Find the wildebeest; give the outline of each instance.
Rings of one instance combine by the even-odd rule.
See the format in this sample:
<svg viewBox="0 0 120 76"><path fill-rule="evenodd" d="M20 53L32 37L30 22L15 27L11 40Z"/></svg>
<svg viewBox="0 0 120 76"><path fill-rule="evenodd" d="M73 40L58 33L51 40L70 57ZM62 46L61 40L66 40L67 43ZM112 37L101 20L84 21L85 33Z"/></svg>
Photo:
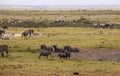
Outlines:
<svg viewBox="0 0 120 76"><path fill-rule="evenodd" d="M107 24L102 23L101 23L94 24L94 27L97 28L113 28L113 24L111 24L107 23Z"/></svg>
<svg viewBox="0 0 120 76"><path fill-rule="evenodd" d="M64 58L69 58L70 60L71 54L68 52L64 52L66 53L61 53L57 55L61 58L59 59Z"/></svg>
<svg viewBox="0 0 120 76"><path fill-rule="evenodd" d="M71 22L78 23L81 21L73 19L72 21L71 19Z"/></svg>
<svg viewBox="0 0 120 76"><path fill-rule="evenodd" d="M6 29L8 29L8 27L6 26L1 27L5 30Z"/></svg>
<svg viewBox="0 0 120 76"><path fill-rule="evenodd" d="M49 47L43 44L43 45L40 46L41 49L47 51L51 51L52 53L53 49L52 47Z"/></svg>
<svg viewBox="0 0 120 76"><path fill-rule="evenodd" d="M26 37L30 34L26 31L25 31L20 35L23 37L26 39L28 38Z"/></svg>
<svg viewBox="0 0 120 76"><path fill-rule="evenodd" d="M105 25L101 27L103 28L113 28L113 24L104 24Z"/></svg>
<svg viewBox="0 0 120 76"><path fill-rule="evenodd" d="M64 20L58 20L54 21L54 23L57 23L64 22Z"/></svg>
<svg viewBox="0 0 120 76"><path fill-rule="evenodd" d="M67 50L69 52L79 52L79 49L77 48L73 48L70 46L64 46L64 50Z"/></svg>
<svg viewBox="0 0 120 76"><path fill-rule="evenodd" d="M94 28L100 28L100 24L99 23L95 23L97 24L94 24Z"/></svg>
<svg viewBox="0 0 120 76"><path fill-rule="evenodd" d="M57 47L57 45L53 45L54 51L54 52L63 53L64 51L64 49L60 48Z"/></svg>
<svg viewBox="0 0 120 76"><path fill-rule="evenodd" d="M51 51L52 53L53 49L52 47L51 47L47 47L47 51Z"/></svg>
<svg viewBox="0 0 120 76"><path fill-rule="evenodd" d="M4 57L4 52L6 52L6 59L8 56L8 45L0 45L0 48L1 56Z"/></svg>
<svg viewBox="0 0 120 76"><path fill-rule="evenodd" d="M31 29L27 30L27 31L30 37L34 32L34 30Z"/></svg>
<svg viewBox="0 0 120 76"><path fill-rule="evenodd" d="M34 32L34 30L30 29L31 30L26 30L22 33L22 37L26 38L26 40L28 35L30 37Z"/></svg>
<svg viewBox="0 0 120 76"><path fill-rule="evenodd" d="M48 59L48 56L51 55L51 52L46 51L42 51L41 53L40 51L39 58L40 60L41 56L46 56L46 59Z"/></svg>
<svg viewBox="0 0 120 76"><path fill-rule="evenodd" d="M44 45L42 45L39 47L43 50L47 50L47 46L43 44Z"/></svg>

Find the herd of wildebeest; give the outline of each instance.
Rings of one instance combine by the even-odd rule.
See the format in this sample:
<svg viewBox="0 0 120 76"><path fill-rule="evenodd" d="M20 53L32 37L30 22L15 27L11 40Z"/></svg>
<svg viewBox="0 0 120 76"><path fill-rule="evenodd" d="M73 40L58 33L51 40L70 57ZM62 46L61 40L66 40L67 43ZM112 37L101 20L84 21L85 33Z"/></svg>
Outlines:
<svg viewBox="0 0 120 76"><path fill-rule="evenodd" d="M69 58L69 60L71 56L71 52L79 52L79 49L74 47L69 46L65 46L62 48L57 47L57 45L54 45L50 47L51 46L41 45L40 47L43 51L40 53L39 58L42 56L46 56L47 59L49 55L51 55L52 52L55 52L59 54L57 55L61 58L59 59L64 58Z"/></svg>
<svg viewBox="0 0 120 76"><path fill-rule="evenodd" d="M49 55L51 55L52 52L55 52L59 54L57 55L61 58L69 58L69 60L71 56L70 52L79 52L79 49L78 48L74 48L70 46L64 46L64 48L60 48L56 46L58 45L54 45L50 47L49 47L45 45L40 45L40 49L44 51L42 51L40 52L39 57L40 58L42 56L46 56L47 59ZM1 55L3 58L5 55L4 53L6 53L6 59L9 55L8 52L8 45L0 45L0 49ZM24 37L25 40L26 38L31 36L34 32L34 30L32 29L28 29L30 30L26 30L21 33L21 37ZM4 30L0 30L0 35L5 34L5 31ZM5 29L9 28L7 27L3 28ZM1 36L1 38L2 38L2 37Z"/></svg>
<svg viewBox="0 0 120 76"><path fill-rule="evenodd" d="M40 45L40 49L44 51L40 52L39 57L40 58L42 56L46 56L47 59L49 55L51 55L52 52L55 52L59 54L57 55L61 58L69 58L69 60L71 56L71 52L79 52L79 49L78 48L74 48L70 46L65 46L62 48L58 48L57 45L52 45L54 46L49 47L45 45ZM30 37L33 33L34 35L34 30L32 29L28 29L30 30L26 30L21 33L21 37L25 39L27 39L27 37ZM4 57L4 51L6 53L6 57L8 57L9 53L8 55L8 45L0 45L0 48L1 56ZM96 28L111 28L115 25L111 24L102 24L98 23L93 26ZM4 29L2 30L0 30L0 38L3 39L10 39L5 37L4 38L5 30L9 28L6 26L1 27Z"/></svg>
<svg viewBox="0 0 120 76"><path fill-rule="evenodd" d="M53 52L59 54L57 55L61 58L59 59L64 58L69 58L69 60L71 56L71 52L79 52L79 49L78 48L74 48L70 46L64 46L64 48L60 48L56 46L58 45L54 45L50 47L45 45L40 45L40 49L42 50L39 54L39 58L40 60L41 56L46 56L47 59L50 54L51 56ZM5 54L3 53L6 53L6 59L9 55L10 56L8 49L9 48L8 45L0 45L0 47L1 57L5 57Z"/></svg>

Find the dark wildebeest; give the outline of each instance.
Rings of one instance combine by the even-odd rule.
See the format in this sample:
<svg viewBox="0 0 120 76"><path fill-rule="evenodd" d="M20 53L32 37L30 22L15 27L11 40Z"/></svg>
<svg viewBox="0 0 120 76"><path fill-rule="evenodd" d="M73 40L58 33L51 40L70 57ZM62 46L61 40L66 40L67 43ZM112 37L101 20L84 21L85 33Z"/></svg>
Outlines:
<svg viewBox="0 0 120 76"><path fill-rule="evenodd" d="M47 51L48 51L52 52L53 50L53 48L51 47L47 47Z"/></svg>
<svg viewBox="0 0 120 76"><path fill-rule="evenodd" d="M79 49L77 48L72 48L72 52L79 52Z"/></svg>
<svg viewBox="0 0 120 76"><path fill-rule="evenodd" d="M95 24L94 27L97 28L113 28L113 24L103 24L105 23L101 24L103 23L97 23L99 24Z"/></svg>
<svg viewBox="0 0 120 76"><path fill-rule="evenodd" d="M69 58L70 60L71 54L68 52L64 52L66 53L61 53L57 55L61 58L59 59L64 58Z"/></svg>
<svg viewBox="0 0 120 76"><path fill-rule="evenodd" d="M26 38L26 40L28 35L30 37L34 32L34 30L30 29L28 30L27 30L22 33L22 37Z"/></svg>
<svg viewBox="0 0 120 76"><path fill-rule="evenodd" d="M64 50L67 50L69 52L79 52L79 49L77 48L73 48L70 46L64 46Z"/></svg>
<svg viewBox="0 0 120 76"><path fill-rule="evenodd" d="M43 50L47 50L47 46L43 44L44 45L42 45L39 47Z"/></svg>
<svg viewBox="0 0 120 76"><path fill-rule="evenodd" d="M6 29L8 29L8 27L6 26L1 27L5 30Z"/></svg>
<svg viewBox="0 0 120 76"><path fill-rule="evenodd" d="M31 36L34 32L34 30L30 29L26 31L30 34L28 35Z"/></svg>
<svg viewBox="0 0 120 76"><path fill-rule="evenodd" d="M41 56L46 56L46 59L48 59L48 56L51 55L51 52L45 51L41 52L40 51L39 58L40 60Z"/></svg>
<svg viewBox="0 0 120 76"><path fill-rule="evenodd" d="M95 29L96 28L100 28L100 24L99 23L95 23L97 24L94 24Z"/></svg>
<svg viewBox="0 0 120 76"><path fill-rule="evenodd" d="M53 49L52 47L49 47L45 45L41 45L41 47L40 45L41 49L47 51L51 51L52 53Z"/></svg>
<svg viewBox="0 0 120 76"><path fill-rule="evenodd" d="M0 48L1 56L4 57L4 52L6 52L6 59L8 56L8 45L0 45Z"/></svg>
<svg viewBox="0 0 120 76"><path fill-rule="evenodd" d="M109 26L109 24L100 24L100 27L103 28L108 28Z"/></svg>
<svg viewBox="0 0 120 76"><path fill-rule="evenodd" d="M105 25L101 27L103 28L113 28L113 24L104 24Z"/></svg>
<svg viewBox="0 0 120 76"><path fill-rule="evenodd" d="M64 49L70 52L71 50L72 52L72 47L70 46L64 46Z"/></svg>
<svg viewBox="0 0 120 76"><path fill-rule="evenodd" d="M54 51L54 52L63 53L64 51L64 49L60 48L57 47L57 45L53 45Z"/></svg>
<svg viewBox="0 0 120 76"><path fill-rule="evenodd" d="M54 21L54 23L60 23L65 21L63 20L58 20Z"/></svg>
<svg viewBox="0 0 120 76"><path fill-rule="evenodd" d="M23 38L27 39L27 36L30 34L26 31L24 31L21 35L21 37L25 37Z"/></svg>

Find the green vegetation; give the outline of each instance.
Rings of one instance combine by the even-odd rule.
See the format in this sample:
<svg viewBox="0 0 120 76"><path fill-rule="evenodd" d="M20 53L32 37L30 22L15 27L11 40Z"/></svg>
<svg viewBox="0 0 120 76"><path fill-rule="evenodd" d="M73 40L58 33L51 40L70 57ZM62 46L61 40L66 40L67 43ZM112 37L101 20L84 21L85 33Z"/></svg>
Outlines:
<svg viewBox="0 0 120 76"><path fill-rule="evenodd" d="M41 10L16 10L18 11L10 10L0 10L0 26L7 25L7 26L16 27L72 27L70 26L75 27L93 27L93 23L99 23L97 22L104 23L109 23L116 24L120 24L119 21L120 23L120 11L118 10L78 10L80 9L73 11L57 11L45 10L47 11ZM119 26L115 27L115 28L119 28L117 27Z"/></svg>
<svg viewBox="0 0 120 76"><path fill-rule="evenodd" d="M27 40L21 39L21 37L10 37L10 40L0 40L0 44L8 44L10 49L10 51L20 51L35 50L33 51L37 50L38 52L39 47L41 44L45 44L49 46L51 46L57 44L59 48L60 47L63 47L64 45L68 45L79 48L80 49L102 49L100 48L107 49L120 49L120 30L118 29L101 29L85 28L71 28L59 27L55 28L56 27L52 28L32 28L30 29L34 29L35 33L42 34L41 36L34 36L30 38ZM8 28L10 29L6 30L6 33L16 33L20 34L25 30L30 28Z"/></svg>
<svg viewBox="0 0 120 76"><path fill-rule="evenodd" d="M47 59L43 57L40 59L38 59L38 52L42 50L40 50L40 45L42 44L46 44L47 46L51 46L57 44L58 47L62 47L66 45L68 45L79 48L80 49L111 49L120 49L120 30L118 29L107 29L89 28L93 26L92 22L93 23L99 22L104 23L113 23L120 24L120 11L118 10L89 10L65 11L61 11L31 10L21 10L17 11L11 10L0 10L0 26L5 26L3 25L12 26L7 28L10 28L6 30L6 34L20 34L24 31L28 29L33 29L35 33L40 35L33 36L26 40L21 38L22 37L13 37L13 36L8 40L1 40L0 38L0 45L5 44L9 46L10 55L8 59L0 57L0 76L75 76L72 74L79 74L79 76L119 76L120 74L120 63L118 62L105 62L105 58L104 57L100 57L98 61L93 61L73 60L61 59L61 60L57 57L51 56ZM22 28L24 27L30 27L28 28ZM87 28L81 28L83 27L89 27ZM56 26L58 27L53 27ZM65 26L67 27L62 27ZM32 28L35 27L37 28ZM48 28L43 28L46 27Z"/></svg>

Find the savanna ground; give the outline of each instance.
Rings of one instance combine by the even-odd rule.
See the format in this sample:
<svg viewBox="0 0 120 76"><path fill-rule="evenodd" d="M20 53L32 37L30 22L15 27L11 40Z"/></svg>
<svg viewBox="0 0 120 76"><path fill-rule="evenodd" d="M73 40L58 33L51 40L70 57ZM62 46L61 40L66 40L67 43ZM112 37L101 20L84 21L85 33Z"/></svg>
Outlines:
<svg viewBox="0 0 120 76"><path fill-rule="evenodd" d="M3 76L14 76L12 75L19 76L39 76L37 75L44 76L73 76L73 73L76 72L83 76L92 76L96 75L101 76L119 76L120 72L119 66L120 68L120 64L118 61L119 56L117 57L111 56L115 54L116 55L120 55L119 48L120 50L120 33L119 29L104 29L84 28L75 28L71 27L67 28L63 27L58 27L56 28L30 28L36 30L35 31L35 33L39 33L42 35L38 36L33 36L26 40L22 39L20 38L22 37L10 37L10 39L8 40L0 40L0 44L5 44L9 45L10 56L6 59L7 58L0 58L1 62L0 63L0 69L1 67L0 75ZM61 61L55 54L54 54L47 59L43 57L40 59L38 59L38 54L40 50L40 46L41 44L45 44L49 46L56 44L59 46L57 47L63 47L64 45L68 45L79 48L80 49L80 53L72 53L72 55L71 60L62 59ZM14 33L19 34L24 30L29 28L16 28L12 27L7 30L6 29L6 33ZM106 55L110 55L111 59L106 57L110 57ZM103 33L99 32L102 31ZM98 54L103 54L101 55ZM115 60L113 59L116 58ZM88 60L93 60L91 61Z"/></svg>
<svg viewBox="0 0 120 76"><path fill-rule="evenodd" d="M40 35L33 36L26 40L22 39L20 38L22 37L15 37L11 36L9 40L0 40L0 44L6 44L9 46L10 56L7 58L1 58L0 56L0 76L75 76L72 74L76 72L79 73L79 76L119 76L120 74L120 65L119 61L120 57L120 30L118 29L100 29L90 28L70 27L58 27L38 28L27 28L15 27L11 27L5 32L10 34L14 33L17 34L21 34L24 30L29 29L34 29L35 33L40 34ZM1 11L1 15L0 18L12 19L14 19L13 18L22 20L27 19L39 20L39 19L42 15L42 19L54 19L54 20L58 17L62 18L64 13L66 15L68 19L74 19L81 17L81 15L87 18L93 19L105 22L114 22L118 23L119 21L119 11L117 11L117 14L111 13L106 15L105 13L99 14L97 13L96 15L92 13L90 16L83 14L79 13L71 15L70 16L70 12L62 12L62 14L57 13L57 15L53 13L52 15L47 13L46 12L42 14L38 11L34 12L32 10L32 13L27 11L27 13L26 13L22 11L11 11L13 12L3 13ZM55 53L47 59L44 56L40 59L38 59L41 44L47 44L45 45L51 46L57 44L57 46L62 48L66 45L70 45L70 46L79 48L81 52L77 53L72 53L72 55L71 60L65 59L61 59L61 60L57 57ZM103 18L106 17L108 18ZM103 19L98 19L101 18Z"/></svg>

